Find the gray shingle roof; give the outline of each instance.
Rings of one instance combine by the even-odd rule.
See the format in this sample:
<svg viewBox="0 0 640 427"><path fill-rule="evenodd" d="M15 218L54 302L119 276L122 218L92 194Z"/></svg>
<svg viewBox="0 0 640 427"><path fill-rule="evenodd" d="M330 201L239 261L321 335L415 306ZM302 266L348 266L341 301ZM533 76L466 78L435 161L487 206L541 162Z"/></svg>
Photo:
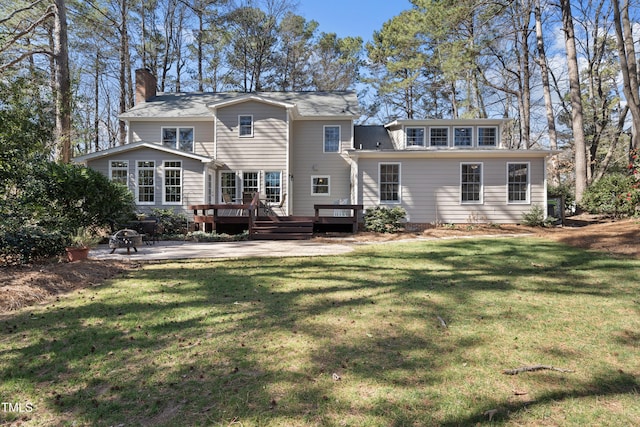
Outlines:
<svg viewBox="0 0 640 427"><path fill-rule="evenodd" d="M370 126L354 126L354 145L356 149L371 150L393 150L394 147L387 129L381 125L372 125Z"/></svg>
<svg viewBox="0 0 640 427"><path fill-rule="evenodd" d="M340 92L274 92L240 93L231 92L221 93L164 93L134 107L119 116L124 119L167 118L201 119L213 117L211 108L221 103L240 101L244 99L261 99L268 102L292 104L300 117L324 117L347 116L357 118L360 113L357 96L353 90Z"/></svg>

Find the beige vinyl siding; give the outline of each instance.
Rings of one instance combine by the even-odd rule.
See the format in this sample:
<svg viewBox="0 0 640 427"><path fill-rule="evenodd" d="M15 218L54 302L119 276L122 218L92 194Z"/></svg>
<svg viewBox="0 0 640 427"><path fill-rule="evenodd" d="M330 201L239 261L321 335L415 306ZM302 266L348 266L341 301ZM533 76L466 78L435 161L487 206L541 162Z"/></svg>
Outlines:
<svg viewBox="0 0 640 427"><path fill-rule="evenodd" d="M366 207L379 206L378 173L380 163L401 163L401 206L407 210L409 222L416 223L465 223L477 221L499 223L521 223L523 213L529 211L534 203L543 206L545 202L544 167L544 159L539 158L525 159L392 159L387 160L373 159L359 159L359 177L361 201ZM482 204L463 204L460 199L460 163L481 163L483 169ZM526 163L530 165L529 176L530 188L529 203L509 204L507 200L507 163Z"/></svg>
<svg viewBox="0 0 640 427"><path fill-rule="evenodd" d="M352 122L348 120L324 120L320 121L297 121L293 123L291 168L293 179L293 215L314 215L313 204L330 204L343 199L350 199L351 188L350 167L349 158L341 152L352 146ZM323 153L324 129L327 125L331 126L340 125L340 149L338 153ZM311 176L330 176L330 192L328 196L311 194Z"/></svg>
<svg viewBox="0 0 640 427"><path fill-rule="evenodd" d="M213 157L214 142L213 131L213 119L210 121L192 121L178 122L174 121L160 122L155 121L151 122L138 122L134 121L130 123L132 139L131 143L141 141L161 144L162 140L162 128L167 127L186 128L190 127L194 128L194 154Z"/></svg>
<svg viewBox="0 0 640 427"><path fill-rule="evenodd" d="M88 166L108 176L109 170L109 163L114 160L127 160L129 164L129 187L133 194L137 195L135 187L137 183L136 170L137 161L155 161L154 186L155 184L154 204L137 206L140 212L148 212L153 208L171 209L189 214L192 212L187 209L188 204L198 204L203 203L203 163L192 159L174 156L167 153L142 148L121 154L88 162ZM182 205L164 204L164 169L163 165L165 161L182 161Z"/></svg>
<svg viewBox="0 0 640 427"><path fill-rule="evenodd" d="M287 110L282 107L255 101L249 101L217 109L216 136L216 160L223 162L230 170L265 170L284 170L286 166L287 128ZM240 115L253 115L253 137L238 137L238 120Z"/></svg>

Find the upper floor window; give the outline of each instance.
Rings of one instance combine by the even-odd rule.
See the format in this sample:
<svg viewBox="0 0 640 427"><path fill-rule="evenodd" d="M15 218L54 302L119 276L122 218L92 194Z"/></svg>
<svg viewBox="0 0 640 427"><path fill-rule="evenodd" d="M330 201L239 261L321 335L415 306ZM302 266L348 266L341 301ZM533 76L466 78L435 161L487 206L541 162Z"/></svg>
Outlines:
<svg viewBox="0 0 640 427"><path fill-rule="evenodd" d="M330 125L332 126L324 126L324 152L339 152L340 146L340 126Z"/></svg>
<svg viewBox="0 0 640 427"><path fill-rule="evenodd" d="M461 163L461 203L482 203L482 163Z"/></svg>
<svg viewBox="0 0 640 427"><path fill-rule="evenodd" d="M449 128L443 127L441 128L430 128L430 146L435 147L448 147L449 143L449 138L448 134Z"/></svg>
<svg viewBox="0 0 640 427"><path fill-rule="evenodd" d="M478 127L478 146L481 147L493 146L494 148L497 144L497 127Z"/></svg>
<svg viewBox="0 0 640 427"><path fill-rule="evenodd" d="M128 166L129 164L127 160L120 161L110 161L110 169L109 176L111 181L114 182L126 185L128 185Z"/></svg>
<svg viewBox="0 0 640 427"><path fill-rule="evenodd" d="M471 147L473 143L473 132L471 127L455 127L454 130L454 146L459 147Z"/></svg>
<svg viewBox="0 0 640 427"><path fill-rule="evenodd" d="M239 137L253 137L254 132L253 125L253 115L240 115L238 119L239 129L238 133Z"/></svg>
<svg viewBox="0 0 640 427"><path fill-rule="evenodd" d="M194 146L194 128L190 127L181 128L173 127L162 128L162 144L167 147L174 149L177 149L188 152L193 152Z"/></svg>
<svg viewBox="0 0 640 427"><path fill-rule="evenodd" d="M406 147L417 146L425 146L425 129L420 127L407 127L406 130Z"/></svg>

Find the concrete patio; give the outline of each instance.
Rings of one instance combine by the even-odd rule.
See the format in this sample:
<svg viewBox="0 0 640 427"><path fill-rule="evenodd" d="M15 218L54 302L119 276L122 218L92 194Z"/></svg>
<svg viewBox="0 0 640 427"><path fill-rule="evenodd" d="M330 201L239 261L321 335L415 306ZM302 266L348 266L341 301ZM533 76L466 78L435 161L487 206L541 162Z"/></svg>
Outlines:
<svg viewBox="0 0 640 427"><path fill-rule="evenodd" d="M151 245L144 244L138 248L136 253L132 247L129 256L126 248L118 248L112 255L110 248L106 245L100 245L89 252L90 259L106 259L148 261L181 259L210 258L272 257L336 255L351 252L354 246L340 243L323 243L306 240L302 241L280 241L249 241L227 242L212 242L202 243L175 241L161 241Z"/></svg>

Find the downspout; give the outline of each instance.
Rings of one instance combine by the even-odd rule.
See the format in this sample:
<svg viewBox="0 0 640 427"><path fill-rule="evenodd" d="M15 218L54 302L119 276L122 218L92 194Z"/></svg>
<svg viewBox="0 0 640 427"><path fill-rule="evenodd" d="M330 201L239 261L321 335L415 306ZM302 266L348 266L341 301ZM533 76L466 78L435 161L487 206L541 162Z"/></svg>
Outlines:
<svg viewBox="0 0 640 427"><path fill-rule="evenodd" d="M292 202L293 198L292 189L292 183L290 167L291 147L291 127L292 123L291 118L292 112L288 107L285 111L286 133L286 155L285 176L281 178L283 183L286 182L286 194L288 195L284 206L287 217L293 210L293 206ZM281 193L281 198L283 195Z"/></svg>

